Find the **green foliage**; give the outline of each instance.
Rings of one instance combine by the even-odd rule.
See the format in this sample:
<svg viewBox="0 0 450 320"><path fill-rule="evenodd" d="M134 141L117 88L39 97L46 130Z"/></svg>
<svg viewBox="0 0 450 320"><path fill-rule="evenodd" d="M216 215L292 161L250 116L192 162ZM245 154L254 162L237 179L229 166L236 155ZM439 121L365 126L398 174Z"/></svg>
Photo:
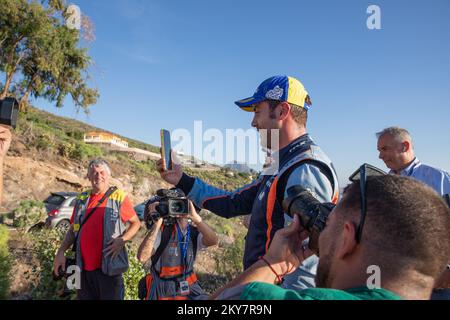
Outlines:
<svg viewBox="0 0 450 320"><path fill-rule="evenodd" d="M81 131L77 130L73 130L66 133L68 137L72 138L76 140L82 141L84 137L84 133Z"/></svg>
<svg viewBox="0 0 450 320"><path fill-rule="evenodd" d="M136 140L130 139L126 139L129 143L129 147L132 148L137 148L145 150L156 153L160 153L159 147L147 144L144 143ZM121 138L125 138L120 136L119 136Z"/></svg>
<svg viewBox="0 0 450 320"><path fill-rule="evenodd" d="M64 280L54 281L52 274L54 257L64 237L64 232L57 229L42 229L31 234L34 245L34 251L40 265L33 269L32 273L24 276L28 278L32 277L37 278L37 282L32 288L31 295L33 299L42 300L42 299L51 300L59 300L64 286ZM127 247L129 258L129 270L124 274L125 294L125 300L138 300L138 285L139 281L145 274L144 270L136 257L136 252L129 246ZM76 299L76 292L72 292L74 293L63 299ZM70 254L67 251L66 255Z"/></svg>
<svg viewBox="0 0 450 320"><path fill-rule="evenodd" d="M61 142L58 147L58 154L66 158L70 158L72 154L74 154L76 150L76 144L72 142Z"/></svg>
<svg viewBox="0 0 450 320"><path fill-rule="evenodd" d="M206 223L217 233L226 235L230 237L232 237L240 232L239 228L236 228L236 219L226 219L218 216L212 213L208 213L206 214L202 214Z"/></svg>
<svg viewBox="0 0 450 320"><path fill-rule="evenodd" d="M103 156L103 152L101 148L96 146L85 144L87 143L81 142L79 142L75 144L75 148L69 153L69 157L72 159L79 160L84 160L92 158L102 157Z"/></svg>
<svg viewBox="0 0 450 320"><path fill-rule="evenodd" d="M6 74L6 80L0 98L12 93L19 98L22 106L26 106L30 95L43 98L55 103L57 107L62 107L65 96L70 95L77 108L82 108L87 112L90 105L95 104L98 97L98 91L87 86L87 72L91 62L86 49L79 47L80 31L66 26L65 20L66 12L66 6L63 0L49 0L47 7L42 4L48 1L8 0L1 0L0 5L0 46L0 70Z"/></svg>
<svg viewBox="0 0 450 320"><path fill-rule="evenodd" d="M225 248L223 254L214 257L216 263L216 267L217 273L226 277L229 282L242 272L242 265L244 250L244 241L245 233L241 233L235 238L235 242L232 245Z"/></svg>
<svg viewBox="0 0 450 320"><path fill-rule="evenodd" d="M190 175L198 177L204 181L214 186L228 190L233 190L241 187L251 182L248 175L241 176L237 175L233 177L226 176L226 170L208 171L188 168L184 168L185 172Z"/></svg>
<svg viewBox="0 0 450 320"><path fill-rule="evenodd" d="M31 234L34 245L33 249L39 262L38 266L33 267L32 274L24 275L28 278L32 276L37 279L36 284L32 285L31 294L32 298L36 300L59 300L64 286L64 280L54 281L52 273L53 271L53 262L57 251L65 235L63 230L55 229L42 229ZM74 299L76 295L75 291L71 296L70 296L65 299Z"/></svg>
<svg viewBox="0 0 450 320"><path fill-rule="evenodd" d="M17 228L25 229L45 220L46 214L46 210L43 202L38 201L34 200L25 200L20 202L18 207L9 214L9 218L13 220L13 226Z"/></svg>
<svg viewBox="0 0 450 320"><path fill-rule="evenodd" d="M138 300L138 285L141 278L145 276L145 272L141 264L138 260L136 256L136 251L132 250L130 246L128 246L129 268L126 273L123 274L124 279L125 291L125 300Z"/></svg>
<svg viewBox="0 0 450 320"><path fill-rule="evenodd" d="M36 143L36 147L41 150L47 150L45 151L52 150L55 148L55 142L54 138L51 134L47 133L42 133L37 139Z"/></svg>
<svg viewBox="0 0 450 320"><path fill-rule="evenodd" d="M141 177L152 176L159 177L159 173L156 169L156 162L153 160L147 160L149 161L141 162L133 162L134 166L135 166L135 170L134 170L137 177Z"/></svg>
<svg viewBox="0 0 450 320"><path fill-rule="evenodd" d="M8 229L4 226L0 224L0 300L8 298L11 279L11 275L12 261L9 253L8 242L9 234Z"/></svg>

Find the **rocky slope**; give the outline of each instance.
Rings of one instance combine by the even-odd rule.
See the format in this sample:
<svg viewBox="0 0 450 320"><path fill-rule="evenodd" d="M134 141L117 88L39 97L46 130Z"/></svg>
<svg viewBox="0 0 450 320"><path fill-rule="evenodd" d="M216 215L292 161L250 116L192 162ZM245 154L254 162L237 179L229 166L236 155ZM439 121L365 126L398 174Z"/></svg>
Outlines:
<svg viewBox="0 0 450 320"><path fill-rule="evenodd" d="M3 200L0 213L9 213L18 206L21 201L30 199L42 201L52 192L63 191L81 191L89 188L90 184L86 177L86 165L93 156L89 152L93 151L109 161L112 171L112 184L126 191L135 205L153 195L157 189L171 187L159 177L153 160L138 162L126 155L100 149L91 150L79 139L86 130L101 130L73 120L59 117L36 109L31 109L28 114L22 114L17 128L13 134L13 140L4 164L4 183ZM219 234L220 243L218 247L199 253L196 267L206 291L212 291L226 280L217 273L215 261L224 254L224 250L232 245L237 236L242 237L244 228L240 219L226 220L207 212L202 212L202 216ZM11 229L10 251L14 260L14 270L11 289L12 298L26 299L34 279L29 279L24 275L37 266L37 261L34 253L28 249L32 247L30 239ZM236 188L249 182L251 177L247 175L208 166L203 168L187 168L189 173L200 177L213 185L228 189ZM132 139L128 141L134 146L154 152L157 148ZM133 242L133 246L137 246L145 233L144 227ZM241 258L238 253L232 256L240 265ZM81 152L73 153L75 146Z"/></svg>

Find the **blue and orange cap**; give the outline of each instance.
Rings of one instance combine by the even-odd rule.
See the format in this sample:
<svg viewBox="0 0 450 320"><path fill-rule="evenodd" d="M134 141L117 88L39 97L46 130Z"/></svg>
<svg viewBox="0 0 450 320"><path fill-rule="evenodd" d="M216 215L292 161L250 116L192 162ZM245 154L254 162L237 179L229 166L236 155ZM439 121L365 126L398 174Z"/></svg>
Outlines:
<svg viewBox="0 0 450 320"><path fill-rule="evenodd" d="M245 111L252 112L254 111L254 105L265 100L273 100L284 101L297 106L302 107L307 110L309 110L310 106L306 101L308 94L303 85L299 80L289 76L275 76L266 80L260 84L253 96L242 100L236 101L235 104Z"/></svg>

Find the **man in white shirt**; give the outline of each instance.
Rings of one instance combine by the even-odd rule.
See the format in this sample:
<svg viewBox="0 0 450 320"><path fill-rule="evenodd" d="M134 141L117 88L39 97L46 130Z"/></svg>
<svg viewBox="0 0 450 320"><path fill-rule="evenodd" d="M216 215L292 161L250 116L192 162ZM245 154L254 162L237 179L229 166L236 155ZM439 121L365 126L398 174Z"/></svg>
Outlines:
<svg viewBox="0 0 450 320"><path fill-rule="evenodd" d="M442 196L450 194L450 175L446 171L423 164L419 160L415 155L411 136L407 130L399 127L389 127L376 134L378 141L377 148L379 152L379 158L383 160L387 167L391 169L390 174L394 174L411 177L420 181L434 189L438 194ZM432 299L450 299L450 270L448 267L442 274L440 278L436 283L433 293Z"/></svg>

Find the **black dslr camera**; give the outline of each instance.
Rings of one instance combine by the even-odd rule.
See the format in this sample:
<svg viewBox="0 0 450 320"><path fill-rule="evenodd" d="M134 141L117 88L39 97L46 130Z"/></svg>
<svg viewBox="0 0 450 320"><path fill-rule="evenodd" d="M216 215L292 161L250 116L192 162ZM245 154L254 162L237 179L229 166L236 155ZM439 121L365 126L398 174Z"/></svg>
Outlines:
<svg viewBox="0 0 450 320"><path fill-rule="evenodd" d="M176 218L184 216L189 214L189 205L188 200L182 190L175 188L169 190L165 189L161 189L157 191L157 195L148 200L145 206L144 216L146 217L146 225L149 230L155 222L160 218L164 218L164 224L169 225L174 223ZM148 205L155 202L160 202L156 207L156 212L148 212Z"/></svg>
<svg viewBox="0 0 450 320"><path fill-rule="evenodd" d="M318 242L320 234L325 227L329 215L335 206L333 203L322 203L315 198L310 192L302 187L297 185L289 188L287 191L287 197L282 203L284 211L291 217L295 215L299 216L301 225L309 232L309 248L317 255L319 255L319 251Z"/></svg>
<svg viewBox="0 0 450 320"><path fill-rule="evenodd" d="M9 97L6 98L0 101L0 124L11 126L14 130L16 127L17 119L19 111L19 106L18 102L15 98Z"/></svg>

